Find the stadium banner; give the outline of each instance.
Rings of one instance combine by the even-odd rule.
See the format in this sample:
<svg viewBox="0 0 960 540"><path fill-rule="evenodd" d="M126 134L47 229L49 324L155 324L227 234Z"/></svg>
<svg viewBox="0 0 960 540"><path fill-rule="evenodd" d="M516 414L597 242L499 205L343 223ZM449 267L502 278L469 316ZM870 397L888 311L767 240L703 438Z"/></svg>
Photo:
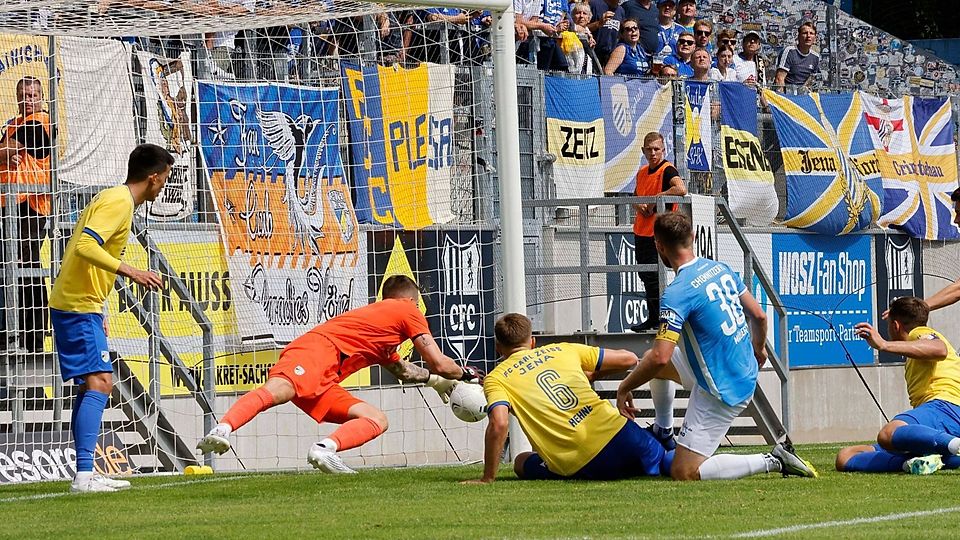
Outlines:
<svg viewBox="0 0 960 540"><path fill-rule="evenodd" d="M673 94L672 85L660 85L654 80L627 79L617 76L604 76L599 78L605 143L604 192L621 192L633 194L635 187L636 175L644 160L642 150L644 136L653 130L664 136L666 160L674 163L673 110Z"/></svg>
<svg viewBox="0 0 960 540"><path fill-rule="evenodd" d="M214 84L199 82L198 86L201 150L219 218L229 271L234 285L236 318L242 343L264 340L285 344L320 323L347 310L366 304L365 237L359 233L339 153L338 111L339 88L317 88L280 84Z"/></svg>
<svg viewBox="0 0 960 540"><path fill-rule="evenodd" d="M787 96L765 89L764 95L771 109L784 163L787 189L787 212L784 225L834 236L861 230L870 226L880 217L881 203L878 194L882 192L879 163L863 112L862 102L858 93Z"/></svg>
<svg viewBox="0 0 960 540"><path fill-rule="evenodd" d="M744 219L748 226L765 226L770 224L778 213L778 200L774 185L774 177L759 140L757 122L756 92L751 88L737 82L722 82L718 84L721 103L721 151L724 171L727 179L728 197L732 212L737 218Z"/></svg>
<svg viewBox="0 0 960 540"><path fill-rule="evenodd" d="M28 482L59 480L72 480L76 474L76 453L71 432L66 431L29 431L21 434L7 433L0 433L0 484L14 484ZM134 472L126 447L113 430L101 434L94 451L94 469L101 474L115 476L127 476Z"/></svg>
<svg viewBox="0 0 960 540"><path fill-rule="evenodd" d="M628 331L631 326L642 324L649 316L645 288L636 271L629 272L610 272L606 274L607 317L606 331L613 333ZM635 238L632 233L606 233L605 238L606 265L636 265Z"/></svg>
<svg viewBox="0 0 960 540"><path fill-rule="evenodd" d="M69 134L58 168L58 181L87 186L112 186L122 183L126 177L129 153L137 144L134 112L131 104L135 102L130 77L130 48L119 41L87 38L62 37L57 39L63 70L64 92L57 95L61 102L68 105L64 114L58 118L58 135L63 138L65 132Z"/></svg>
<svg viewBox="0 0 960 540"><path fill-rule="evenodd" d="M191 65L190 53L184 52L174 59L160 57L143 51L138 51L135 58L139 61L144 90L146 125L144 141L162 146L173 154L175 162L163 190L152 204L144 205L139 211L148 213L151 219L164 220L180 220L191 214L195 208L195 186L194 155L195 147L192 112L194 82Z"/></svg>
<svg viewBox="0 0 960 540"><path fill-rule="evenodd" d="M553 177L557 198L603 197L604 189L605 140L604 123L600 102L599 83L596 78L578 79L544 76L544 86L546 109L547 151L557 158L553 164Z"/></svg>
<svg viewBox="0 0 960 540"><path fill-rule="evenodd" d="M960 230L953 222L953 205L949 197L957 187L958 168L954 140L955 134L950 98L922 98L907 96L901 99L884 99L860 92L864 105L865 117L878 154L883 187L883 214L878 222L882 226L897 229L913 237L929 240L960 239Z"/></svg>
<svg viewBox="0 0 960 540"><path fill-rule="evenodd" d="M895 299L906 296L924 298L923 275L921 240L900 234L891 234L887 235L875 235L875 257L877 300L876 313L883 313ZM877 352L880 363L905 361L903 356L884 352ZM889 339L886 323L878 319L876 328L885 339Z"/></svg>
<svg viewBox="0 0 960 540"><path fill-rule="evenodd" d="M717 215L715 197L691 194L692 220L694 232L694 251L696 256L714 260L718 260L716 219Z"/></svg>
<svg viewBox="0 0 960 540"><path fill-rule="evenodd" d="M711 109L710 83L692 81L684 82L685 135L685 143L687 168L691 171L711 172L713 150L713 135Z"/></svg>
<svg viewBox="0 0 960 540"><path fill-rule="evenodd" d="M382 282L389 276L398 274L410 277L418 283L422 291L420 306L426 317L432 333L445 354L462 363L469 363L485 370L492 369L496 357L493 347L493 329L496 308L495 304L494 253L495 230L459 228L455 230L394 231L370 231L368 239L368 264L370 269L368 287L373 301L381 299ZM402 357L413 352L412 343L406 342L398 351Z"/></svg>
<svg viewBox="0 0 960 540"><path fill-rule="evenodd" d="M349 128L351 156L350 162L357 215L360 223L372 223L414 230L452 220L451 199L451 185L454 168L453 113L454 66L424 63L412 69L389 66L368 66L361 68L356 64L341 62L343 85Z"/></svg>
<svg viewBox="0 0 960 540"><path fill-rule="evenodd" d="M872 271L871 236L835 236L781 233L772 235L772 260L774 285L788 316L788 339L790 367L837 365L847 365L848 361L841 340L857 364L874 364L874 353L866 342L855 334L854 327L856 323L873 321L875 307L871 281ZM769 323L773 328L777 328L779 317ZM777 348L782 347L777 335Z"/></svg>

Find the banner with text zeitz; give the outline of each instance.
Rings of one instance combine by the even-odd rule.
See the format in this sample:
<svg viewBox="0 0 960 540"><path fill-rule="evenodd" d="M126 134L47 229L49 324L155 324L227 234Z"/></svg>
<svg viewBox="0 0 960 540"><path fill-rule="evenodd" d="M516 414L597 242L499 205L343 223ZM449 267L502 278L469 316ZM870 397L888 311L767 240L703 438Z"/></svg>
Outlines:
<svg viewBox="0 0 960 540"><path fill-rule="evenodd" d="M876 314L882 314L895 299L906 296L924 298L921 240L901 234L875 235L875 257L877 300ZM879 351L878 356L880 362L904 362L903 356ZM876 327L885 339L889 339L886 322L878 319Z"/></svg>
<svg viewBox="0 0 960 540"><path fill-rule="evenodd" d="M202 154L218 213L233 288L238 329L243 342L264 340L287 343L316 325L347 310L367 304L365 240L359 233L339 153L338 88L318 88L279 84L222 84L198 83L198 95Z"/></svg>
<svg viewBox="0 0 960 540"><path fill-rule="evenodd" d="M873 260L871 254L871 237L862 235L837 237L807 234L774 234L772 240L772 261L774 285L788 316L788 341L790 367L833 365L847 365L846 350L857 364L870 364L874 362L873 351L864 340L855 335L854 326L858 322L873 322L875 308L871 280ZM777 325L779 320L771 320L768 324ZM778 335L777 348L782 348Z"/></svg>
<svg viewBox="0 0 960 540"><path fill-rule="evenodd" d="M485 370L491 369L495 355L493 344L493 329L496 311L493 246L495 239L495 231L476 229L392 231L371 231L368 238L368 256L370 272L368 286L372 301L380 299L379 291L385 278L397 274L406 275L416 280L422 291L422 301L420 307L424 312L433 334L444 353L457 361L469 363ZM412 350L411 344L400 347L401 357Z"/></svg>

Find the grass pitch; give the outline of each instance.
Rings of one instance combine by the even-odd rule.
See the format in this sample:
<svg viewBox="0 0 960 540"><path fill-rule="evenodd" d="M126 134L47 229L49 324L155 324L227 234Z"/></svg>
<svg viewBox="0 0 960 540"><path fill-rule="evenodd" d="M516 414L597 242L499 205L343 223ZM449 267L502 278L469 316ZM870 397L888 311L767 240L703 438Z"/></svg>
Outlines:
<svg viewBox="0 0 960 540"><path fill-rule="evenodd" d="M479 477L482 466L365 470L358 475L336 476L308 473L193 476L134 478L132 489L123 493L68 495L66 482L0 487L0 538L253 538L453 538L672 538L766 536L853 538L957 538L960 530L960 472L942 471L930 476L844 474L833 471L833 458L839 445L800 446L799 451L820 469L821 479L782 478L774 473L735 481L680 483L659 479L594 482L518 481L506 466L495 485L459 485L460 480ZM731 451L750 452L759 448L739 448Z"/></svg>

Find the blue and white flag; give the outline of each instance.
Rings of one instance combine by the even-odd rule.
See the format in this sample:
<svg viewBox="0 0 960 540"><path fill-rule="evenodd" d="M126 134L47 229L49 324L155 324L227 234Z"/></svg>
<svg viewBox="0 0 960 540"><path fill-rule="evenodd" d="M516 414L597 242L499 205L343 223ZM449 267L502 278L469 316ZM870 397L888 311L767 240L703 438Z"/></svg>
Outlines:
<svg viewBox="0 0 960 540"><path fill-rule="evenodd" d="M604 190L604 165L605 161L604 122L601 114L599 84L596 78L579 80L547 76L545 80L547 140L548 151L556 157L553 170L557 198L602 197Z"/></svg>
<svg viewBox="0 0 960 540"><path fill-rule="evenodd" d="M684 102L686 127L685 134L685 144L687 168L691 171L699 171L706 172L710 171L713 151L713 133L711 121L711 106L710 83L690 81L684 83L685 98Z"/></svg>
<svg viewBox="0 0 960 540"><path fill-rule="evenodd" d="M643 138L648 132L657 132L663 135L666 149L665 159L674 163L672 85L661 85L651 80L627 79L617 76L600 77L601 105L604 123L606 150L604 173L604 191L633 193L637 174L644 161L642 152Z"/></svg>

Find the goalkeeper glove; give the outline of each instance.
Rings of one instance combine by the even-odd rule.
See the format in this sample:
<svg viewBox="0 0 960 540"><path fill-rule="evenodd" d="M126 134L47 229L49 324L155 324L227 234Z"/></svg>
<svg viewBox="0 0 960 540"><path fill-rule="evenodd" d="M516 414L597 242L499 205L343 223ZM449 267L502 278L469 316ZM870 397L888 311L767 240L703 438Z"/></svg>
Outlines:
<svg viewBox="0 0 960 540"><path fill-rule="evenodd" d="M426 386L430 387L436 390L444 404L449 403L449 397L455 387L458 383L458 381L444 378L434 374L431 374L426 382L425 381Z"/></svg>
<svg viewBox="0 0 960 540"><path fill-rule="evenodd" d="M460 379L461 381L471 383L482 384L484 375L483 371L480 370L468 365L464 365L466 366L461 366L463 373Z"/></svg>

